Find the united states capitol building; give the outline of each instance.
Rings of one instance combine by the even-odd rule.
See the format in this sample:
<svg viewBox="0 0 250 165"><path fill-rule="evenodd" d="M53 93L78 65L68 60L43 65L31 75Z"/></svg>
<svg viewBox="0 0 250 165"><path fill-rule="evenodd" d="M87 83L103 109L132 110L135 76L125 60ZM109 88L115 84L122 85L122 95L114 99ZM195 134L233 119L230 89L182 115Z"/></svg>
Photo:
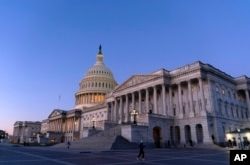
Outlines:
<svg viewBox="0 0 250 165"><path fill-rule="evenodd" d="M75 94L75 106L70 110L66 110L56 109L52 111L48 118L42 122L42 133L49 132L50 138L57 142L76 141L90 136L96 132L107 131L112 128L116 128L116 136L120 135L124 138L131 142L137 142L141 139L148 143L154 144L158 147L163 146L168 143L175 144L186 144L191 141L196 144L205 143L222 143L226 140L224 135L228 132L249 127L250 125L250 101L249 96L250 84L250 80L247 76L243 76L235 78L209 64L206 64L199 61L181 67L171 71L164 69L160 69L152 73L133 75L124 82L118 85L111 70L104 63L104 55L100 46L96 58L96 62L87 72L79 84L79 89Z"/></svg>

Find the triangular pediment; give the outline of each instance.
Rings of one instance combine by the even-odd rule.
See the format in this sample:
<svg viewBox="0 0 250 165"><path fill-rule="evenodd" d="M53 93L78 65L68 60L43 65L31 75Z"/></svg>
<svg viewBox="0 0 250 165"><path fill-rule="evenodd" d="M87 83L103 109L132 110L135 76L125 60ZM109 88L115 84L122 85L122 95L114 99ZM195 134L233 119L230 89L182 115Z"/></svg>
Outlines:
<svg viewBox="0 0 250 165"><path fill-rule="evenodd" d="M132 76L127 80L116 88L115 91L119 91L127 88L141 84L148 81L152 80L156 78L161 77L161 75L135 75L133 76Z"/></svg>
<svg viewBox="0 0 250 165"><path fill-rule="evenodd" d="M53 110L51 114L50 114L48 118L52 118L58 116L62 116L60 115L66 114L66 111L61 110L57 109L56 109L54 110Z"/></svg>

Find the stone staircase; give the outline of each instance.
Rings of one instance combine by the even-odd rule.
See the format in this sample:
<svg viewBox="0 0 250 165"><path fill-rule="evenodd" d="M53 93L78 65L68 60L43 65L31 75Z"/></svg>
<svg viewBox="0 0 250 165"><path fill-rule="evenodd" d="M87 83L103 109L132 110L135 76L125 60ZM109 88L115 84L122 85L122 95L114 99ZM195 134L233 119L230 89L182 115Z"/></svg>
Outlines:
<svg viewBox="0 0 250 165"><path fill-rule="evenodd" d="M92 136L75 141L71 142L70 148L73 149L89 151L90 150L103 150L118 149L122 149L133 148L138 145L131 143L119 135L121 135L121 130L120 126L116 126L103 131L96 131L97 133L92 135ZM58 149L67 147L66 143L62 143L52 146L52 148Z"/></svg>

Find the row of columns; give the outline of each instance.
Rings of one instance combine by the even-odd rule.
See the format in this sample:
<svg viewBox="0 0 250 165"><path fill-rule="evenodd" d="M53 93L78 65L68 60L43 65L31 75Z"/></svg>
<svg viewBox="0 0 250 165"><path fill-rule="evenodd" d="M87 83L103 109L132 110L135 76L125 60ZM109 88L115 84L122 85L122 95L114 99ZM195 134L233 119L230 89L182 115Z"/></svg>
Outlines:
<svg viewBox="0 0 250 165"><path fill-rule="evenodd" d="M57 119L50 121L49 122L49 130L55 132L62 132L62 118L58 119Z"/></svg>
<svg viewBox="0 0 250 165"><path fill-rule="evenodd" d="M151 110L149 106L149 89L153 89L153 107L152 112L156 114L166 115L170 115L170 112L167 113L166 106L166 102L169 106L169 110L173 110L173 106L172 108L173 103L172 92L173 91L172 87L169 87L169 97L167 101L166 98L166 88L165 84L161 84L137 91L120 96L116 97L114 101L114 102L109 103L111 104L111 120L114 122L119 122L117 123L125 122L129 122L130 115L130 111L132 111L135 107L135 93L138 93L138 107L137 111L140 115L142 112L142 91L145 91L145 104L146 114L150 110ZM176 114L179 114L179 117L183 117L183 105L181 83L179 83L178 85L177 83L178 89L177 93L178 103L177 101L179 112ZM191 80L189 80L188 82L187 80L188 86L188 98L190 105L190 111L191 115L194 115L193 98L192 93ZM205 98L203 88L203 84L202 79L199 79L200 95L201 99L202 111L205 111ZM161 110L158 106L157 93L157 87L161 86L162 106ZM131 96L131 103L132 107L129 107L129 100L128 98L130 94ZM125 106L123 106L123 102L125 96ZM119 103L119 108L118 106Z"/></svg>
<svg viewBox="0 0 250 165"><path fill-rule="evenodd" d="M71 118L64 119L66 120L63 124L62 120L63 120L62 118L53 120L51 121L49 121L49 131L58 132L68 132L72 131L72 132L76 131L76 127L75 129L77 123L75 123L76 121L75 117L71 117ZM78 122L81 120L77 120ZM78 126L79 128L79 125Z"/></svg>
<svg viewBox="0 0 250 165"><path fill-rule="evenodd" d="M85 94L77 95L76 98L77 96L76 101L76 105L83 104L99 103L103 102L105 99L105 94L103 93L88 93L90 94Z"/></svg>

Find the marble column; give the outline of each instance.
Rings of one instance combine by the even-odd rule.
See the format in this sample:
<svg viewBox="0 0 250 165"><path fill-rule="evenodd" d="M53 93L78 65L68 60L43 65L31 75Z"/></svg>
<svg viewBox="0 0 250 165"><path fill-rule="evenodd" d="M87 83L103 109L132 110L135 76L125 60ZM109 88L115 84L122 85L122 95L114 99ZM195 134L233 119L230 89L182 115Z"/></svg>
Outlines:
<svg viewBox="0 0 250 165"><path fill-rule="evenodd" d="M157 107L158 109L157 104L157 90L155 85L153 88L153 94L154 104L153 113L157 114L158 112L158 111Z"/></svg>
<svg viewBox="0 0 250 165"><path fill-rule="evenodd" d="M111 113L110 111L111 115L111 122L112 122L116 121L114 119L114 106L113 102L110 102L111 108Z"/></svg>
<svg viewBox="0 0 250 165"><path fill-rule="evenodd" d="M172 88L173 87L169 86L169 105L168 114L172 114L173 110L172 103ZM173 115L174 115L174 114L173 113Z"/></svg>
<svg viewBox="0 0 250 165"><path fill-rule="evenodd" d="M203 83L201 78L199 78L199 82L200 90L201 98L202 108L201 113L203 116L206 111L205 99L204 94L203 87Z"/></svg>
<svg viewBox="0 0 250 165"><path fill-rule="evenodd" d="M88 104L92 103L91 102L91 94L89 92L88 97Z"/></svg>
<svg viewBox="0 0 250 165"><path fill-rule="evenodd" d="M75 126L75 117L73 117L73 131L72 135L74 138Z"/></svg>
<svg viewBox="0 0 250 165"><path fill-rule="evenodd" d="M150 112L149 111L149 92L147 87L145 90L146 94L145 99L145 103L146 105L145 104L146 108L146 113Z"/></svg>
<svg viewBox="0 0 250 165"><path fill-rule="evenodd" d="M117 120L117 99L115 97L114 110L114 121L116 124Z"/></svg>
<svg viewBox="0 0 250 165"><path fill-rule="evenodd" d="M216 103L214 96L212 82L209 78L207 79L208 83L209 97L208 103L209 101L210 105L210 113L214 113L215 115L216 111L216 106L215 101Z"/></svg>
<svg viewBox="0 0 250 165"><path fill-rule="evenodd" d="M166 115L167 114L166 111L166 93L165 84L162 84L162 104L163 102L162 106L163 105L161 114Z"/></svg>
<svg viewBox="0 0 250 165"><path fill-rule="evenodd" d="M189 80L188 83L188 91L189 101L190 105L189 103L190 106L189 117L194 117L195 112L194 111L193 102L192 89L191 84L191 80Z"/></svg>
<svg viewBox="0 0 250 165"><path fill-rule="evenodd" d="M89 104L89 95L88 93L86 97L87 100L87 104Z"/></svg>
<svg viewBox="0 0 250 165"><path fill-rule="evenodd" d="M118 117L119 121L118 121L121 125L123 118L123 104L122 95L120 98L119 105L120 103L119 108L119 115L118 113L119 116Z"/></svg>
<svg viewBox="0 0 250 165"><path fill-rule="evenodd" d="M138 107L138 111L140 111L137 113L141 114L142 112L142 108L141 110L142 106L141 108L142 101L141 103L142 98L141 95L141 91L139 89L138 94L139 96L138 101L138 105L139 103Z"/></svg>
<svg viewBox="0 0 250 165"><path fill-rule="evenodd" d="M128 98L128 94L126 94L125 97L125 122L128 122L129 120L129 111Z"/></svg>
<svg viewBox="0 0 250 165"><path fill-rule="evenodd" d="M178 86L178 95L179 109L178 117L181 118L183 118L183 110L182 97L181 87L181 83L179 83Z"/></svg>
<svg viewBox="0 0 250 165"><path fill-rule="evenodd" d="M132 94L132 108L131 106L132 109L131 110L135 109L135 96L134 92L130 93Z"/></svg>

